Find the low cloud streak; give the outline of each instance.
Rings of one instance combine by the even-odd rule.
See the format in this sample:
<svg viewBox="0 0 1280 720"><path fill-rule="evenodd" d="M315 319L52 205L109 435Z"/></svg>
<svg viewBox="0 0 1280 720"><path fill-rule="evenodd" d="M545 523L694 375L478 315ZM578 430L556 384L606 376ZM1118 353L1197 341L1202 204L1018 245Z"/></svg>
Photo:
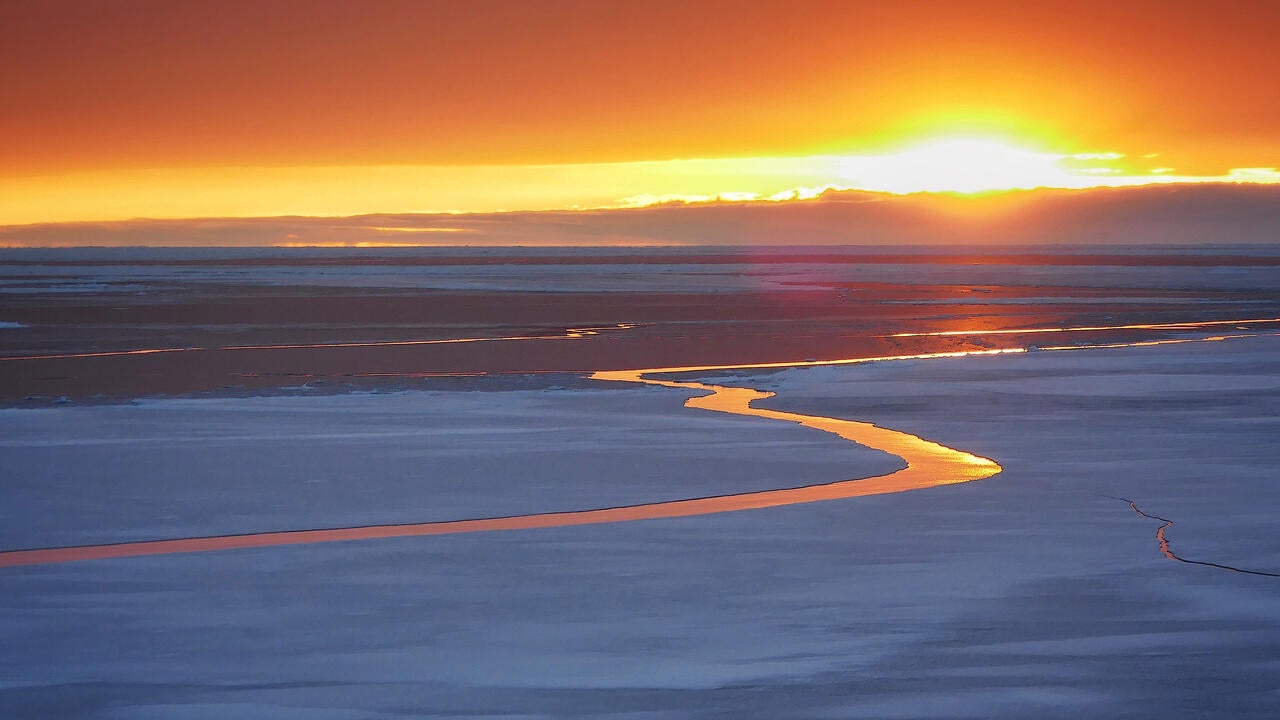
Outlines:
<svg viewBox="0 0 1280 720"><path fill-rule="evenodd" d="M814 200L768 202L673 203L625 209L458 214L383 214L335 218L283 217L235 219L147 220L0 227L0 247L114 246L348 247L412 246L820 245L1081 244L1175 244L1206 245L1274 242L1280 235L1280 186L1239 184L1173 184L1141 187L1076 190L1034 190L973 197L938 194L897 195L854 191L829 191Z"/></svg>

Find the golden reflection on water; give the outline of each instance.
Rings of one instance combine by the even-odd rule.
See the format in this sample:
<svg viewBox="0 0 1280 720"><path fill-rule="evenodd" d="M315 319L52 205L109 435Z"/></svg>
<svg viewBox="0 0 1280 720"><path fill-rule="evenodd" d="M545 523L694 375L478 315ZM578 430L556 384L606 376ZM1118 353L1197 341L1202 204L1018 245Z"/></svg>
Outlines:
<svg viewBox="0 0 1280 720"><path fill-rule="evenodd" d="M1275 335L1275 333L1248 333L1244 334L1219 335L1196 338L1180 338L1144 341L1136 341L1124 343L1114 343L1062 346L1043 346L1038 349L1045 351L1058 351L1100 349L1145 347L1204 342L1219 342L1233 339L1250 338L1262 335Z"/></svg>
<svg viewBox="0 0 1280 720"><path fill-rule="evenodd" d="M980 329L924 332L905 332L879 336L891 338L1002 335L1086 332L1125 330L1190 330L1228 325L1241 325L1280 322L1280 318L1262 319L1206 321L1096 326L1039 328L990 330Z"/></svg>
<svg viewBox="0 0 1280 720"><path fill-rule="evenodd" d="M441 522L293 531L0 552L0 567L101 559L312 543L509 530L520 530L692 516L890 493L982 479L1000 472L1000 466L992 460L960 451L905 433L861 422L757 408L751 402L770 397L774 394L753 389L645 378L649 374L737 368L719 367L696 368L692 367L596 372L590 378L606 381L631 382L708 392L687 401L686 407L784 421L832 433L847 440L900 456L908 466L888 475L809 486L590 510ZM906 356L914 358L996 354L1015 350ZM851 360L801 363L807 365L865 362L882 358L864 358ZM786 363L740 367L786 367Z"/></svg>
<svg viewBox="0 0 1280 720"><path fill-rule="evenodd" d="M686 407L793 423L834 434L849 441L898 456L908 465L904 468L886 475L796 488L749 493L712 499L725 503L716 512L892 493L983 479L1001 472L1000 466L992 460L958 450L903 432L877 426L871 423L753 407L752 402L772 397L774 393L744 388L646 378L647 374L686 372L691 368L670 368L640 371L597 372L590 377L601 380L639 383L708 392L685 401ZM946 353L933 357L954 357L962 353ZM971 354L994 354L991 350Z"/></svg>
<svg viewBox="0 0 1280 720"><path fill-rule="evenodd" d="M606 327L566 328L563 332L540 335L528 335L387 341L345 342L285 344L239 345L207 347L193 346L76 353L69 353L17 356L0 356L0 361L15 361L128 356L188 352L274 350L354 348L386 347L521 341L577 339L598 335L603 332L635 328L633 324L622 323Z"/></svg>
<svg viewBox="0 0 1280 720"><path fill-rule="evenodd" d="M1025 348L1001 349L782 363L678 367L596 372L589 377L600 381L638 383L701 392L685 402L686 407L793 423L833 434L849 441L899 456L907 466L887 475L790 488L599 509L441 522L290 531L0 552L0 568L74 561L342 541L545 528L693 516L900 492L985 479L999 473L1002 468L994 461L909 434L863 422L753 407L753 402L771 397L775 394L750 388L652 378L648 375L734 370L844 365L889 360L948 358L1028 352ZM1216 341L1256 335L1233 335L1171 340L1040 348L1044 350L1073 350ZM1260 321L1230 321L1235 324Z"/></svg>

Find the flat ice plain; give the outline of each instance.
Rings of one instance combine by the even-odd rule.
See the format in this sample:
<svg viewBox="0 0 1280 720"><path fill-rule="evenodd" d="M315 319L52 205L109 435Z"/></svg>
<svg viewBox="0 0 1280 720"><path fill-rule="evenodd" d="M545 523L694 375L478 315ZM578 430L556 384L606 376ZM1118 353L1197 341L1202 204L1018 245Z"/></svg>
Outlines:
<svg viewBox="0 0 1280 720"><path fill-rule="evenodd" d="M344 718L462 717L791 718L1272 718L1280 708L1280 579L1170 561L1155 546L1156 522L1136 515L1118 496L1175 522L1167 534L1182 557L1280 573L1280 534L1273 532L1280 499L1280 337L1175 345L895 362L710 377L778 392L761 406L875 422L999 460L1005 472L987 480L900 494L680 519L510 532L311 545L10 568L0 574L0 718ZM682 408L685 391L601 383L597 389L454 392L144 401L139 404L0 411L0 537L8 548L384 522L413 522L603 506L836 480L891 471L897 459L803 428Z"/></svg>

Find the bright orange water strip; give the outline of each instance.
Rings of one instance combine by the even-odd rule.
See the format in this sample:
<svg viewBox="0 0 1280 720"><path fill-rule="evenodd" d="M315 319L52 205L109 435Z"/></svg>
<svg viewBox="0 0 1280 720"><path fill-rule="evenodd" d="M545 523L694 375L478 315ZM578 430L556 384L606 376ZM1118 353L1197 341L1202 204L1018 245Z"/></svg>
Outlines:
<svg viewBox="0 0 1280 720"><path fill-rule="evenodd" d="M999 473L1002 468L994 461L905 433L862 422L751 407L753 401L770 397L775 393L700 383L652 379L645 375L726 370L844 365L889 360L940 358L1025 353L1025 348L1002 349L817 361L710 366L693 366L597 372L589 376L596 380L639 383L709 392L686 401L686 407L790 422L828 432L853 442L899 456L908 466L887 475L808 486L611 508L441 522L275 532L0 552L0 568L74 561L329 542L545 528L692 516L901 492L983 479ZM1138 342L1097 347L1137 347L1151 343ZM1184 341L1196 342L1228 339L1218 336ZM1086 349L1090 346L1066 346L1054 349Z"/></svg>
<svg viewBox="0 0 1280 720"><path fill-rule="evenodd" d="M1198 338L1180 338L1146 341L1137 341L1126 343L1116 343L1081 345L1040 347L1039 350L1046 351L1063 351L1076 350L1144 347L1204 342L1218 342L1236 339L1250 338L1264 336L1280 336L1280 333L1246 333L1242 334L1220 335Z"/></svg>
<svg viewBox="0 0 1280 720"><path fill-rule="evenodd" d="M611 508L456 521L277 532L0 552L0 568L74 561L312 543L509 530L520 530L692 516L891 493L983 479L1001 471L996 462L905 433L861 422L756 408L750 404L755 400L771 397L772 393L698 383L648 379L647 374L735 368L723 367L685 367L595 372L591 377L597 380L640 383L709 392L686 402L687 407L789 422L835 434L850 441L900 456L908 466L887 475L808 486ZM998 354L1022 349L902 356L916 358ZM854 363L896 358L864 358L799 365ZM782 363L739 367L787 367Z"/></svg>
<svg viewBox="0 0 1280 720"><path fill-rule="evenodd" d="M1163 329L1182 330L1229 325L1280 322L1280 318L1235 320L1119 325L1054 328L1006 329L1002 330L966 330L896 333L878 337L935 337L1057 333L1127 330L1159 330Z"/></svg>
<svg viewBox="0 0 1280 720"><path fill-rule="evenodd" d="M621 324L606 328L569 328L561 333L546 335L510 336L417 340L302 344L254 345L206 347L176 347L94 352L0 357L0 361L37 360L123 356L186 352L307 349L388 347L395 346L417 346L464 343L575 339L596 335L605 330L628 329L634 325Z"/></svg>

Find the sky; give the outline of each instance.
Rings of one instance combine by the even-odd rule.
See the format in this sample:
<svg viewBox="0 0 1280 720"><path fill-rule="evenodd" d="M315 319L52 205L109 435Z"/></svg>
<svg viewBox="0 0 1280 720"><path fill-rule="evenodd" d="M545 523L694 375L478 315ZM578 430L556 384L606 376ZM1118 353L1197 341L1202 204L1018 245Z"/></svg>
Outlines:
<svg viewBox="0 0 1280 720"><path fill-rule="evenodd" d="M676 200L784 200L814 197L830 186L896 193L1122 185L1183 181L1280 181L1280 95L1273 87L1280 68L1275 46L1280 4L1268 1L954 2L501 2L431 3L404 1L215 2L8 0L0 4L0 138L0 225L154 218L590 209L640 206Z"/></svg>

